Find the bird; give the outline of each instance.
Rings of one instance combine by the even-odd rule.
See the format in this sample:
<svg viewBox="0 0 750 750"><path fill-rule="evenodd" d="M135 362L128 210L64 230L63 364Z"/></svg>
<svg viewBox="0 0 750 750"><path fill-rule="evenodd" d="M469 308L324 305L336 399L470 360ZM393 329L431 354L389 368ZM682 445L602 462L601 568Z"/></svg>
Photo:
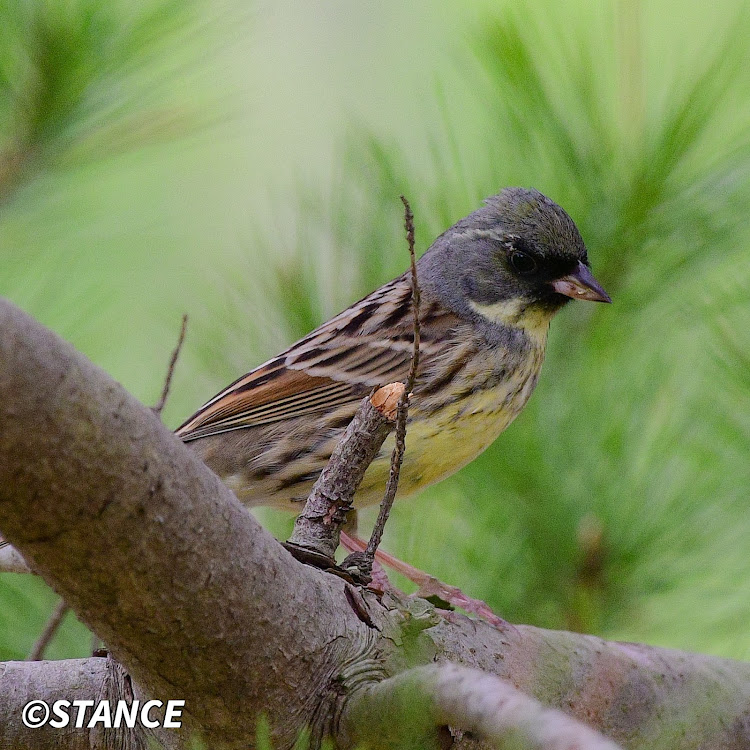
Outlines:
<svg viewBox="0 0 750 750"><path fill-rule="evenodd" d="M406 446L397 497L408 496L456 472L490 446L524 408L537 382L543 362L550 320L571 300L612 302L591 271L585 244L573 220L560 206L535 189L510 187L487 199L481 207L443 232L416 263L420 291L420 363L408 413ZM372 292L218 393L180 426L175 433L227 484L247 507L268 506L299 511L362 399L376 387L407 379L413 345L411 275L408 271ZM387 479L394 436L390 436L370 465L354 497L355 510L380 502Z"/></svg>
<svg viewBox="0 0 750 750"><path fill-rule="evenodd" d="M406 446L397 497L408 496L456 472L489 447L520 413L532 394L542 368L550 321L571 299L610 303L610 297L591 272L585 244L573 220L560 206L535 189L510 187L487 199L484 205L443 232L417 262L417 276L421 293L419 367L409 403ZM235 492L246 507L271 506L299 511L360 403L374 388L408 378L414 341L412 275L407 271L341 312L273 358L245 374L208 401L174 432ZM420 584L420 590L499 624L504 623L483 604L378 549L378 559ZM394 437L392 433L368 468L353 500L355 510L380 502L389 473ZM341 534L351 550L363 549L363 542L350 534Z"/></svg>

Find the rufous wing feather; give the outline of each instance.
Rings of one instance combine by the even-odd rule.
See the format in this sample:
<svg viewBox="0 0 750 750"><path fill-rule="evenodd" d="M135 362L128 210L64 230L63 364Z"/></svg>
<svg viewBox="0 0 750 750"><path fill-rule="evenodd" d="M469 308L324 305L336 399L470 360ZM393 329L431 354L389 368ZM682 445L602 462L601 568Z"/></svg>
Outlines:
<svg viewBox="0 0 750 750"><path fill-rule="evenodd" d="M380 288L324 324L280 355L240 378L208 402L175 432L179 437L188 441L227 431L266 424L321 411L328 411L361 398L374 387L406 379L413 343L410 278L404 275ZM439 351L441 334L456 322L453 315L428 311L423 320L422 360Z"/></svg>

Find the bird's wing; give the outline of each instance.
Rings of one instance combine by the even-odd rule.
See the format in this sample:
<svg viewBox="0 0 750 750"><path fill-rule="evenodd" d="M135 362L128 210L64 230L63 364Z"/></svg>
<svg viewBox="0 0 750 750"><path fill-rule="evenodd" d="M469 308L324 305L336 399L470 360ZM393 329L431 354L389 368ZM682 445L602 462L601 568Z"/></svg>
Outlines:
<svg viewBox="0 0 750 750"><path fill-rule="evenodd" d="M406 379L413 345L413 327L410 277L405 274L380 288L326 323L276 357L243 376L214 397L175 432L179 437L187 441L232 430L266 424L321 411L329 411L357 400L372 387ZM455 322L455 317L432 305L421 311L423 358L438 346L441 332L447 331Z"/></svg>

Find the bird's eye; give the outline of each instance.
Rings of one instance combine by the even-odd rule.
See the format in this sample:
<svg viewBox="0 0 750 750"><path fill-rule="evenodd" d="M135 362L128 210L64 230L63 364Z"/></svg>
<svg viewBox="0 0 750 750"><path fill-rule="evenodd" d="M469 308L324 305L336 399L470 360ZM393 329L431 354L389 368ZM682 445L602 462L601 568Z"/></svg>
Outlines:
<svg viewBox="0 0 750 750"><path fill-rule="evenodd" d="M525 252L518 250L514 250L510 256L510 261L513 267L519 274L526 275L533 273L537 270L537 262L532 256Z"/></svg>

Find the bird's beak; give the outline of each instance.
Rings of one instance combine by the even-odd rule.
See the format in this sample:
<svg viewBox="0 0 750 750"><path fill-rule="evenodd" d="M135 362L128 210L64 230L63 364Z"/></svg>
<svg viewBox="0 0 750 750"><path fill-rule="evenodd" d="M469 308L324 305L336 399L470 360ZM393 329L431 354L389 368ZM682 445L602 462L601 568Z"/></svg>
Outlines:
<svg viewBox="0 0 750 750"><path fill-rule="evenodd" d="M574 299L611 303L611 299L583 262L579 261L575 271L551 283L554 290L558 293Z"/></svg>

